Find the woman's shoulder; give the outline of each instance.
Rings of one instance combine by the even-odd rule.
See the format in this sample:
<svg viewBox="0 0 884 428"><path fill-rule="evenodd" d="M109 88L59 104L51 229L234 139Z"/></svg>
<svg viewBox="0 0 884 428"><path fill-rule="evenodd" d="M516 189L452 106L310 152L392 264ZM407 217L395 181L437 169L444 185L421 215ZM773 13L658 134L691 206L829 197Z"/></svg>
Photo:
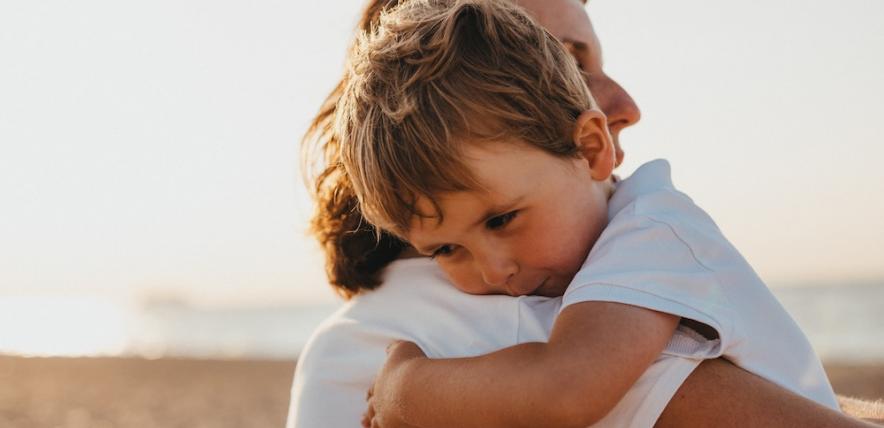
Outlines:
<svg viewBox="0 0 884 428"><path fill-rule="evenodd" d="M464 337L480 338L484 341L512 344L520 322L519 299L507 296L478 296L462 293L447 281L444 275L432 261L425 259L400 259L388 267L380 287L356 296L325 320L313 334L307 348L325 354L349 347L393 340L409 340L418 343L428 354L445 353L449 355L459 349Z"/></svg>
<svg viewBox="0 0 884 428"><path fill-rule="evenodd" d="M404 322L420 325L431 315L440 318L473 318L484 307L493 301L491 312L515 304L515 299L507 296L476 296L466 294L456 289L446 278L444 273L431 259L423 257L396 260L386 268L381 285L374 290L366 291L356 296L326 320L325 324L329 329L339 325L359 324L364 326L393 325L400 327Z"/></svg>

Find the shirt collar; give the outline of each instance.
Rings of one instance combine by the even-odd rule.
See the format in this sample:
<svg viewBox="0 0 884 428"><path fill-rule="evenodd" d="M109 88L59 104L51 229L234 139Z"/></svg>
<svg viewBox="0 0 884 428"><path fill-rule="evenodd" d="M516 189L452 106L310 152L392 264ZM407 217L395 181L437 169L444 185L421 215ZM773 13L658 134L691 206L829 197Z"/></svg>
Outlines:
<svg viewBox="0 0 884 428"><path fill-rule="evenodd" d="M615 182L615 191L608 203L608 216L609 220L613 219L621 210L641 196L648 194L653 193L662 189L674 189L671 178L671 169L668 161L662 159L658 159L646 163L642 165L629 177Z"/></svg>

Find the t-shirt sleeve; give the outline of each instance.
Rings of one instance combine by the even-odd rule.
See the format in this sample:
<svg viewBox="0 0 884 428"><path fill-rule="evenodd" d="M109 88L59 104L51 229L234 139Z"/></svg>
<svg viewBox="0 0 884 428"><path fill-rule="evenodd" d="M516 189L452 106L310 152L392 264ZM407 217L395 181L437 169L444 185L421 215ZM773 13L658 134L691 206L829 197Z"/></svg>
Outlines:
<svg viewBox="0 0 884 428"><path fill-rule="evenodd" d="M391 339L390 335L373 332L363 324L342 319L333 319L316 331L299 357L292 386L287 428L340 427L360 427L361 416L366 409L365 395L372 382L374 375L385 360L385 348Z"/></svg>
<svg viewBox="0 0 884 428"><path fill-rule="evenodd" d="M661 355L642 375L617 404L602 420L592 426L595 428L620 428L624 427L633 428L653 427L677 391L694 370L703 361L700 359L686 358L668 355Z"/></svg>
<svg viewBox="0 0 884 428"><path fill-rule="evenodd" d="M623 216L610 223L592 250L583 267L576 275L563 297L562 309L576 303L591 301L600 301L621 303L671 314L697 321L714 329L719 339L708 343L696 341L679 341L676 336L665 351L670 354L698 358L711 358L719 356L728 343L734 327L734 316L726 295L721 288L714 272L702 264L686 242L678 235L677 228L666 222L644 216Z"/></svg>

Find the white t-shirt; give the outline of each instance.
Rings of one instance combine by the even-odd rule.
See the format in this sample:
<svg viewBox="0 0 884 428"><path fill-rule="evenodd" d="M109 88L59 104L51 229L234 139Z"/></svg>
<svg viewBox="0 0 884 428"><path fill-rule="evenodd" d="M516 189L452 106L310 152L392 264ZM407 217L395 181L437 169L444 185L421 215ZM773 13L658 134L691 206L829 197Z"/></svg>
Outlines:
<svg viewBox="0 0 884 428"><path fill-rule="evenodd" d="M294 380L287 428L337 427L358 427L366 405L366 392L385 360L385 348L393 339L413 340L431 358L476 356L525 342L546 341L561 304L561 298L492 296L469 295L456 290L433 261L423 258L396 261L387 268L384 283L379 289L357 297L324 321L314 333L299 358ZM702 359L677 357L667 353L659 357L611 412L596 427L652 427L676 390ZM711 351L712 343L694 340L689 332L678 331L671 342L679 354L707 355Z"/></svg>
<svg viewBox="0 0 884 428"><path fill-rule="evenodd" d="M583 301L609 301L643 307L695 320L714 328L720 339L705 357L714 358L722 355L735 364L796 393L837 410L837 401L820 361L803 333L738 251L731 245L710 217L685 195L674 188L671 181L669 164L663 159L644 164L629 178L619 183L609 203L609 223L591 251L585 263L564 294L562 308Z"/></svg>

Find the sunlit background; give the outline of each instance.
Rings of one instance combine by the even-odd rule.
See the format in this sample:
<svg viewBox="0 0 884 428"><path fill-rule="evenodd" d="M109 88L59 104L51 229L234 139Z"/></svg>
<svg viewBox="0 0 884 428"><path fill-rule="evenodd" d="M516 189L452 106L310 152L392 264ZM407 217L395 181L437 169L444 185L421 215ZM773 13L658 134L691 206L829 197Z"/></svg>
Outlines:
<svg viewBox="0 0 884 428"><path fill-rule="evenodd" d="M294 359L313 327L340 303L325 283L320 252L305 230L312 208L298 170L298 141L320 103L341 74L344 53L362 1L70 1L0 2L0 353L51 356L109 355L273 358ZM877 0L820 1L753 0L738 2L631 0L592 0L589 9L604 46L607 71L629 89L643 110L642 123L621 135L627 155L623 176L652 158L665 157L673 164L675 183L708 210L795 316L824 358L884 360L884 66L884 2Z"/></svg>

